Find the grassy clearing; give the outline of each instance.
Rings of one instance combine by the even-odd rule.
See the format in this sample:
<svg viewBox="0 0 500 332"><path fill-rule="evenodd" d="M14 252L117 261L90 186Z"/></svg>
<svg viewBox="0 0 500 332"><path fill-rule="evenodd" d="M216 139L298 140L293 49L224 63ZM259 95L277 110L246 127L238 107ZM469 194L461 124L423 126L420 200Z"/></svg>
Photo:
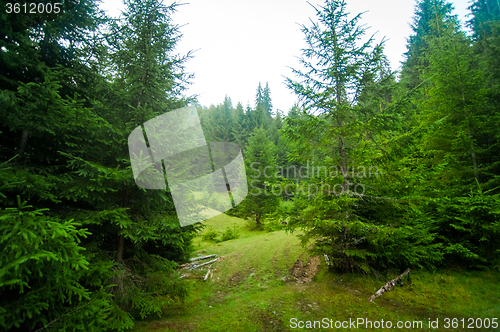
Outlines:
<svg viewBox="0 0 500 332"><path fill-rule="evenodd" d="M161 319L154 317L137 323L134 331L282 331L298 330L290 327L290 319L295 318L302 321L320 321L324 318L341 321L362 318L373 321L390 320L395 325L397 321L423 321L422 331L430 330L427 326L428 319L434 320L439 319L439 328L434 331L459 331L467 329L444 329L444 318L500 318L500 277L499 273L452 270L436 272L412 271L412 284L398 287L369 303L367 299L388 279L349 274L337 274L327 270L323 260L312 283L299 284L290 279L290 270L298 259L306 262L309 258L296 237L281 231L269 233L251 229L244 220L222 214L205 222L221 233L229 225L237 224L241 229L240 238L219 243L204 241L199 237L194 241L199 255L216 253L225 258L213 265L213 280L185 280L192 285L191 295L184 304L168 308ZM399 273L395 271L386 278L395 277ZM401 329L386 329L381 331L396 331ZM319 328L314 330L330 330Z"/></svg>

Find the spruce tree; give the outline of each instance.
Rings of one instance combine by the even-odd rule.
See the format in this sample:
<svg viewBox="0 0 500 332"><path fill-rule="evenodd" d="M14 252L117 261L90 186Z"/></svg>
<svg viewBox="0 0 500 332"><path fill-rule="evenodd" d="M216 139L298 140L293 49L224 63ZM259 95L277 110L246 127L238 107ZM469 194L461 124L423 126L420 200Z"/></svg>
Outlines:
<svg viewBox="0 0 500 332"><path fill-rule="evenodd" d="M234 111L231 100L228 96L226 96L223 103L215 107L210 108L207 114L207 120L205 132L207 133L207 140L213 142L234 142L234 130L233 115Z"/></svg>
<svg viewBox="0 0 500 332"><path fill-rule="evenodd" d="M444 240L446 259L450 261L476 267L494 266L500 262L500 256L495 253L500 244L497 240L498 232L494 226L498 221L492 206L499 203L498 195L491 195L498 192L499 176L491 154L492 150L498 150L497 142L491 140L491 134L495 135L491 126L499 123L497 117L489 106L487 99L490 89L485 83L484 73L480 68L481 54L475 54L471 39L458 29L458 22L451 26L442 26L439 12L435 9L435 19L430 23L435 36L429 36L427 42L429 47L425 55L429 65L423 72L424 77L431 77L432 84L425 87L425 96L421 102L419 119L422 127L433 128L424 134L420 145L421 161L427 168L421 190L429 197L436 197L426 212L432 211L438 223L440 234ZM473 209L479 209L482 213L474 214L467 213Z"/></svg>
<svg viewBox="0 0 500 332"><path fill-rule="evenodd" d="M251 133L256 128L262 127L267 130L269 128L271 116L268 110L269 107L273 107L270 104L270 95L269 89L262 89L260 81L257 89L255 103L255 108L247 110L247 117L250 127Z"/></svg>
<svg viewBox="0 0 500 332"><path fill-rule="evenodd" d="M331 139L336 142L338 154L331 157L339 161L342 176L346 179L349 148L347 129L352 112L352 107L359 95L362 85L362 79L366 72L374 71L382 53L382 44L373 46L373 37L361 43L365 29L357 23L361 15L360 13L349 20L345 0L329 0L319 9L315 8L317 19L310 28L303 25L302 30L305 35L307 46L303 51L300 61L305 70L292 69L298 80L287 78L286 84L299 98L304 108L308 111L312 111L322 114L333 120L331 124L336 129L330 130ZM342 185L345 193L348 184L344 181Z"/></svg>
<svg viewBox="0 0 500 332"><path fill-rule="evenodd" d="M263 90L261 86L261 82L259 82L256 93L255 102L255 108L258 108L260 104L261 106L263 103Z"/></svg>
<svg viewBox="0 0 500 332"><path fill-rule="evenodd" d="M482 183L476 135L481 130L480 115L483 111L485 100L483 85L483 73L477 69L477 56L474 57L470 39L461 31L457 32L458 28L458 23L444 25L437 3L433 11L434 17L429 24L433 33L425 38L428 48L424 54L425 59L428 65L421 68L424 78L429 78L432 83L425 87L425 96L421 101L421 109L420 114L421 124L426 127L437 121L441 121L441 125L428 133L424 136L422 149L433 163L439 161L448 165L444 168L456 175L450 178L445 176L439 177L456 183L452 186L457 189L465 185L465 192L476 186L476 182Z"/></svg>
<svg viewBox="0 0 500 332"><path fill-rule="evenodd" d="M496 0L478 0L473 2L469 8L472 13L472 18L468 22L469 27L472 29L474 39L478 40L494 33L498 30L498 23L500 20L500 1Z"/></svg>
<svg viewBox="0 0 500 332"><path fill-rule="evenodd" d="M289 224L290 229L300 228L304 231L300 236L304 245L314 241L312 251L316 254L328 254L333 265L345 272L358 270L368 273L374 269L422 264L432 265L440 261L439 245L433 244L435 235L430 232L430 226L408 219L414 212L407 203L378 195L389 186L379 177L375 160L385 152L379 141L384 134L382 127L387 119L395 120L394 114L388 114L387 108L394 107L392 99L394 81L384 60L382 43L374 46L371 38L361 43L365 30L358 22L360 14L349 20L345 1L326 1L324 6L317 10L318 19L311 28L303 27L308 47L304 49L300 60L305 70L293 70L300 80L287 79L287 84L299 97L305 113L291 112L285 127L287 138L294 142L292 160L308 164L309 175L302 176L298 187L306 190L298 190L294 202L297 214L291 217ZM418 240L419 245L411 245Z"/></svg>
<svg viewBox="0 0 500 332"><path fill-rule="evenodd" d="M270 93L270 89L268 83L267 81L262 93L262 101L263 107L267 116L270 117L273 113L273 108Z"/></svg>
<svg viewBox="0 0 500 332"><path fill-rule="evenodd" d="M267 215L274 212L279 204L279 195L273 194L272 188L276 181L276 163L275 146L267 137L264 128L256 128L252 136L249 140L249 144L245 154L246 171L249 184L248 194L244 201L240 204L243 216L255 219L257 226L261 226Z"/></svg>
<svg viewBox="0 0 500 332"><path fill-rule="evenodd" d="M500 57L498 51L500 47L500 11L499 2L495 0L483 0L476 1L471 5L472 17L468 23L473 32L473 42L474 56L476 56L478 61L478 69L482 71L484 76L483 89L485 92L486 101L482 108L481 116L478 120L481 124L482 130L476 133L476 143L482 152L481 157L484 166L483 179L485 182L485 189L492 189L497 188L500 184L495 178L500 172L500 134L498 130L500 123Z"/></svg>
<svg viewBox="0 0 500 332"><path fill-rule="evenodd" d="M244 153L249 138L251 133L249 129L246 115L244 112L242 104L238 103L233 113L232 120L233 127L232 128L232 134L236 143L239 145Z"/></svg>
<svg viewBox="0 0 500 332"><path fill-rule="evenodd" d="M434 14L436 9L441 20L440 24L444 27L449 25L449 23L452 18L451 14L452 8L451 4L442 0L418 0L415 9L415 14L411 27L414 33L407 39L407 51L405 54L406 59L403 63L401 75L401 82L405 85L407 89L411 90L417 87L421 82L419 70L423 67L427 66L427 63L422 55L428 47L426 40L426 36L435 35L436 31L432 29L431 22L436 19Z"/></svg>
<svg viewBox="0 0 500 332"><path fill-rule="evenodd" d="M91 160L70 156L74 170L71 174L74 180L70 191L77 193L75 198L87 204L83 207L88 210L90 230L103 235L91 244L105 252L113 253L117 272L113 283L117 285L113 290L115 302L123 308L138 308L142 317L153 313L160 314L163 306L187 294L187 290L176 277L173 260L179 261L187 258L191 251L190 242L198 225L181 227L177 218L170 190L144 190L136 185L133 177L128 145L128 136L134 129L157 116L184 106L190 99L182 96L189 77L183 70L183 66L188 57L175 55L174 49L180 37L178 26L173 23L172 16L178 5L165 6L158 0L145 1L125 1L124 18L111 26L107 40L109 44L109 84L101 86L99 93L104 97L95 104L96 111L106 120L111 143L96 140L95 146L101 148L108 146L108 151L93 154ZM83 188L88 191L90 186L96 195L88 198L84 196ZM135 276L142 278L143 282L137 284Z"/></svg>
<svg viewBox="0 0 500 332"><path fill-rule="evenodd" d="M73 9L63 7L64 15L1 15L1 30L0 108L0 201L2 225L0 248L2 252L0 278L0 328L7 330L40 330L46 328L57 330L83 329L90 331L100 331L114 328L120 330L133 326L132 318L112 302L108 285L112 275L112 263L103 261L102 256L86 246L91 242L101 240L101 234L93 234L83 225L90 218L86 213L78 214L78 207L89 208L91 202L99 201L98 195L110 189L90 180L84 185L77 180L77 172L83 177L92 177L88 164L76 165L75 161L89 160L98 155L105 156L114 134L112 127L91 107L95 101L97 86L105 83L96 70L94 59L99 58L100 46L93 38L102 19L95 3L83 1Z"/></svg>

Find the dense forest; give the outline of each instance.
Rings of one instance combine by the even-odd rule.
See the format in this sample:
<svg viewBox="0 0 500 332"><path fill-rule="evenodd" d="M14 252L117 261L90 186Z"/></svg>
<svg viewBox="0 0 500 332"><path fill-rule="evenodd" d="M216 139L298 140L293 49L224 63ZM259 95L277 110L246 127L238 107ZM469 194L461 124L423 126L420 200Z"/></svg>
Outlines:
<svg viewBox="0 0 500 332"><path fill-rule="evenodd" d="M500 3L496 0L478 0L471 3L469 20L463 27L452 13L452 5L444 0L418 0L401 72L393 72L384 54L384 42L377 43L367 35L361 15L350 15L345 0L326 0L302 29L307 46L299 55L301 67L294 68L284 83L300 100L285 113L273 108L271 88L263 82L256 87L254 105L233 104L229 95L219 105L202 106L186 92L194 77L184 69L192 54L178 55L175 50L182 34L174 19L179 3L167 4L159 0L126 0L121 19L107 18L94 0L65 1L61 13L7 14L8 1L1 0L0 47L0 329L4 331L121 331L132 328L137 320L162 313L166 306L181 303L191 292L189 284L179 277L176 267L191 258L194 238L205 229L202 222L181 228L170 190L146 190L135 185L127 140L133 129L162 114L189 105L196 107L207 142L234 142L242 148L248 180L248 197L226 214L242 218L267 231L284 230L296 235L312 254L328 257L335 273L375 274L388 269L441 269L459 267L468 270L500 271Z"/></svg>

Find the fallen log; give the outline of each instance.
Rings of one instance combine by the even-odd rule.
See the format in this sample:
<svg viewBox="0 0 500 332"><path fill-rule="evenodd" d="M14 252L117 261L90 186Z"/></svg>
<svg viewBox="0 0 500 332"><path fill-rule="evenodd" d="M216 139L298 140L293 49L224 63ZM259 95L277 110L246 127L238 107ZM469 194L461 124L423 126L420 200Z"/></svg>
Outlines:
<svg viewBox="0 0 500 332"><path fill-rule="evenodd" d="M186 274L182 276L181 277L181 278L190 279L199 279L203 278L203 276L190 274Z"/></svg>
<svg viewBox="0 0 500 332"><path fill-rule="evenodd" d="M329 258L325 253L324 255L325 261L328 267L332 266L331 265Z"/></svg>
<svg viewBox="0 0 500 332"><path fill-rule="evenodd" d="M188 263L178 266L182 269L191 269L196 267L197 266L196 263Z"/></svg>
<svg viewBox="0 0 500 332"><path fill-rule="evenodd" d="M380 296L387 291L390 291L396 284L401 282L401 279L405 276L410 274L410 270L409 268L399 276L396 278L388 282L384 285L373 295L368 299L371 302L376 298Z"/></svg>
<svg viewBox="0 0 500 332"><path fill-rule="evenodd" d="M205 260L206 259L213 258L217 256L216 254L211 254L213 255L209 255L200 257L190 258L189 261Z"/></svg>
<svg viewBox="0 0 500 332"><path fill-rule="evenodd" d="M208 271L205 276L204 279L205 282L210 272L210 269L212 265L210 265L208 269Z"/></svg>
<svg viewBox="0 0 500 332"><path fill-rule="evenodd" d="M216 259L200 264L196 265L196 264L190 267L190 269L193 269L198 268L202 266L210 264L217 261L218 259L217 257Z"/></svg>

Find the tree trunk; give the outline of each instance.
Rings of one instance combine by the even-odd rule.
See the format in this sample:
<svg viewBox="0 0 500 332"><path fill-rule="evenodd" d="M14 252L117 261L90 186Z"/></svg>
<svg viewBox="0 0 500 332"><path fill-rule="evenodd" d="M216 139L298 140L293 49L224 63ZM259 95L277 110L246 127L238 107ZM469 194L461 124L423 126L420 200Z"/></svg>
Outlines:
<svg viewBox="0 0 500 332"><path fill-rule="evenodd" d="M22 132L19 149L17 158L15 159L19 161L20 160L23 158L27 142L29 134L29 131L25 129Z"/></svg>
<svg viewBox="0 0 500 332"><path fill-rule="evenodd" d="M117 260L119 263L123 263L123 257L124 239L124 235L122 234L123 235L119 235L118 247Z"/></svg>
<svg viewBox="0 0 500 332"><path fill-rule="evenodd" d="M346 177L347 179L347 163L345 150L344 145L342 138L343 137L339 137L339 151L341 159L341 171L342 175L344 178L342 185L343 191L343 193L347 193L347 182Z"/></svg>
<svg viewBox="0 0 500 332"><path fill-rule="evenodd" d="M44 36L42 45L41 50L41 55L42 59L46 64L48 61L48 50L50 39L50 35L47 27L45 23L45 26L43 30L44 32Z"/></svg>
<svg viewBox="0 0 500 332"><path fill-rule="evenodd" d="M477 181L479 184L479 175L476 156L474 144L473 136L471 128L471 123L468 109L464 91L465 88L460 77L459 78L459 82L461 90L461 98L464 114L467 119L467 132L469 139L469 151L471 158L474 174ZM455 38L453 38L453 44L455 55L458 53ZM457 73L459 70L459 60L456 55L456 63Z"/></svg>
<svg viewBox="0 0 500 332"><path fill-rule="evenodd" d="M200 257L190 258L189 261L204 260L204 259L213 258L217 256L216 254L211 254L213 255L209 255Z"/></svg>
<svg viewBox="0 0 500 332"><path fill-rule="evenodd" d="M476 155L474 149L473 137L472 134L470 126L470 122L469 120L468 127L468 134L470 141L470 151L473 167L474 175L478 183L479 183L479 176L477 162Z"/></svg>
<svg viewBox="0 0 500 332"><path fill-rule="evenodd" d="M347 165L346 154L344 145L343 140L343 132L344 131L340 130L339 143L339 152L341 160L341 172L344 179L342 185L343 193L347 193L347 184L346 180L347 174ZM337 70L336 81L336 100L337 104L336 107L336 117L339 130L343 128L343 123L340 112L341 108L342 88L342 83L340 77Z"/></svg>
<svg viewBox="0 0 500 332"><path fill-rule="evenodd" d="M119 237L118 241L117 260L120 264L121 263L123 262L123 258L124 240L124 236L122 233ZM130 191L128 187L126 188L123 204L123 207L128 207L129 193Z"/></svg>
<svg viewBox="0 0 500 332"><path fill-rule="evenodd" d="M344 131L340 130L339 141L338 145L339 149L339 152L341 160L341 173L344 178L342 185L343 193L347 193L347 179L346 181L347 175L347 160L345 148L343 140L343 132ZM343 122L340 118L340 117L337 110L337 114L336 116L338 127L341 128L343 127Z"/></svg>
<svg viewBox="0 0 500 332"><path fill-rule="evenodd" d="M397 284L401 283L401 279L406 276L410 274L410 270L408 267L401 275L394 279L388 282L384 285L373 295L368 299L371 302L377 297L381 296L384 292L389 291Z"/></svg>

